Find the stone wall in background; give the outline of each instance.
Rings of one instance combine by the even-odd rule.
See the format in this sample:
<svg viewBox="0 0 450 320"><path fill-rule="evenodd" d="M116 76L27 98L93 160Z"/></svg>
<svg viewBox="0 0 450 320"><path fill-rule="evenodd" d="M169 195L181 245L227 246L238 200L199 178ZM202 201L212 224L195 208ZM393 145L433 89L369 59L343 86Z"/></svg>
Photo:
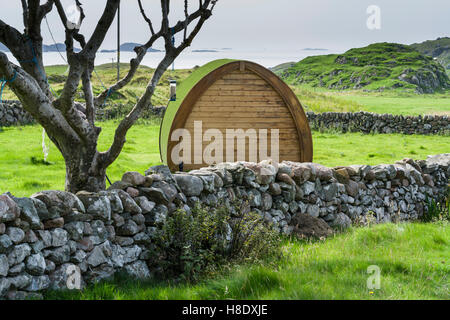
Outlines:
<svg viewBox="0 0 450 320"><path fill-rule="evenodd" d="M329 112L321 113L307 112L307 115L311 129L322 130L320 129L335 130L342 132L383 133L422 134L431 134L450 135L450 117L446 115L404 116L400 115L384 114L378 114L366 112L346 113L339 113ZM33 118L25 111L21 107L20 102L16 101L7 101L0 104L0 126L6 126L30 124L34 122ZM97 111L97 120L104 120L120 118L127 114L120 105L114 106L107 109ZM165 109L165 106L155 106L143 116L147 117L163 117Z"/></svg>
<svg viewBox="0 0 450 320"><path fill-rule="evenodd" d="M446 115L405 116L401 115L383 114L379 114L366 112L346 113L341 113L329 112L321 113L307 112L307 115L311 129L321 130L320 129L336 130L342 132L384 133L419 134L423 134L427 135L432 134L450 135L450 117Z"/></svg>
<svg viewBox="0 0 450 320"><path fill-rule="evenodd" d="M405 159L394 164L371 166L363 165L329 168L318 164L286 162L277 165L269 162L255 163L225 163L185 173L172 174L165 165L152 167L142 175L136 172L125 173L121 181L116 182L106 191L98 193L81 192L74 194L61 191L43 191L26 198L18 198L8 193L0 195L0 298L21 299L28 297L39 297L42 290L67 288L68 276L79 269L82 285L109 277L120 270L139 278L147 278L155 274L151 246L169 215L180 208L189 211L198 202L211 207L222 205L234 210L231 204L248 202L251 208L281 233L290 234L294 227L293 222L301 215L309 215L322 219L332 227L342 228L369 220L379 222L416 220L426 209L424 203L427 198L438 199L446 195L450 176L450 154L431 156L426 160L417 161Z"/></svg>
<svg viewBox="0 0 450 320"><path fill-rule="evenodd" d="M0 102L0 127L2 126L25 125L33 123L34 121L33 117L27 112L23 109L19 101L7 101L3 100L5 101Z"/></svg>

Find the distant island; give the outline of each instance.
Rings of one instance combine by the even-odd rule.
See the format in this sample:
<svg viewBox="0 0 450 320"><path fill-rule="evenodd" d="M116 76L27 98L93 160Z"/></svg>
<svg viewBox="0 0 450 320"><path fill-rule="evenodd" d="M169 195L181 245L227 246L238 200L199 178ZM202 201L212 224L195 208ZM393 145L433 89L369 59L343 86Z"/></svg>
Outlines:
<svg viewBox="0 0 450 320"><path fill-rule="evenodd" d="M328 49L324 48L304 48L303 51L328 51Z"/></svg>
<svg viewBox="0 0 450 320"><path fill-rule="evenodd" d="M206 49L199 49L197 50L192 50L192 52L198 52L203 53L207 52L205 53L211 52L211 53L215 52L219 52L218 50Z"/></svg>
<svg viewBox="0 0 450 320"><path fill-rule="evenodd" d="M42 52L65 52L66 50L66 45L63 43L55 43L57 44L47 45L43 45L42 48ZM10 52L10 51L6 46L1 43L0 44L0 51L6 52ZM82 50L78 48L75 48L74 50L75 52L79 52Z"/></svg>
<svg viewBox="0 0 450 320"><path fill-rule="evenodd" d="M142 45L142 44L130 42L126 43L123 43L120 47L120 51L125 52L134 52L134 48ZM105 49L100 51L102 53L113 53L117 51L116 49L112 49L108 50L109 49ZM146 51L149 52L161 52L161 50L150 48Z"/></svg>

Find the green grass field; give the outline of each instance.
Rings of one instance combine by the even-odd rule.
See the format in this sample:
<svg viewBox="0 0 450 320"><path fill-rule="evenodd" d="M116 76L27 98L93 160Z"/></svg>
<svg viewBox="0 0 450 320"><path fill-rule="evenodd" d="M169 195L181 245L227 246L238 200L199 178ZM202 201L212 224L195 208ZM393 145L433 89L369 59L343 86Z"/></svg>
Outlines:
<svg viewBox="0 0 450 320"><path fill-rule="evenodd" d="M450 229L446 223L425 224L417 223L407 224L385 224L362 228L355 228L322 242L303 242L292 239L284 241L282 249L287 258L262 265L247 265L235 266L208 277L198 283L190 284L186 283L174 284L151 281L139 281L118 277L113 281L99 283L81 291L48 292L46 299L85 299L90 300L109 299L152 299L190 299L351 299L450 299L449 285L450 263ZM373 264L381 269L380 290L368 290L367 285L367 268Z"/></svg>
<svg viewBox="0 0 450 320"><path fill-rule="evenodd" d="M369 228L353 228L326 241L309 243L287 238L281 248L287 257L280 261L270 261L263 265L246 265L230 266L209 275L197 284L183 283L176 284L152 281L136 281L118 276L114 281L96 284L81 292L51 292L46 295L46 299L450 299L449 286L450 262L450 229L447 223L420 224L422 223L380 225ZM360 164L392 163L405 157L424 160L427 155L450 152L450 136L365 135L357 133L338 134L313 131L314 161L329 166ZM37 191L53 189L64 190L65 165L62 157L54 145L47 139L50 149L48 165L42 164L42 128L38 125L0 129L0 194L9 190L14 196L29 196ZM425 114L450 114L450 93L428 95L403 94L398 92L380 93L367 93L360 91L332 91L304 86L294 86L293 89L307 110L319 112L334 111L364 111L410 115ZM124 151L107 172L112 181L119 180L125 171L144 172L148 167L161 163L158 147L159 119L141 120L129 131ZM134 102L143 91L153 71L143 66L129 87L112 95L110 102L129 104ZM156 105L166 104L168 97L168 79L175 78L182 82L193 70L178 70L173 73L167 72L157 89L153 102ZM103 128L99 143L100 150L105 150L110 146L118 119L99 123ZM371 292L366 286L368 265L378 265L381 269L381 289ZM66 66L47 67L52 85L59 92L65 79ZM115 69L108 65L97 67L98 72L106 86L114 83ZM94 92L100 93L102 89L99 79L94 79ZM4 95L4 99L15 99L7 88ZM122 65L122 72L126 72L126 65Z"/></svg>
<svg viewBox="0 0 450 320"><path fill-rule="evenodd" d="M338 134L313 132L314 148L314 162L329 166L357 164L367 164L392 163L405 157L410 157L416 159L425 159L427 155L450 152L450 138L446 136L422 136L416 135L408 136L396 134L384 135L365 135L358 133ZM0 193L9 191L18 196L29 196L38 191L46 189L64 189L65 164L62 157L54 145L47 139L50 149L48 160L52 165L36 164L31 159L43 160L42 143L42 128L37 125L30 126L5 128L0 133L0 161L1 165L0 176ZM117 160L107 171L108 175L112 181L119 180L125 171L136 171L143 172L151 166L160 163L158 140L159 131L158 120L142 120L129 131L126 144L123 151ZM102 152L107 149L112 141L117 121L109 121L101 123L103 129L99 143L99 148Z"/></svg>
<svg viewBox="0 0 450 320"><path fill-rule="evenodd" d="M323 112L353 112L364 111L382 114L386 113L400 115L423 115L427 114L436 115L450 115L450 92L444 93L426 94L420 95L413 93L405 93L390 91L380 93L376 92L366 92L354 90L349 91L335 90L327 90L320 88L315 88L305 85L291 85L291 87L301 102L306 111Z"/></svg>

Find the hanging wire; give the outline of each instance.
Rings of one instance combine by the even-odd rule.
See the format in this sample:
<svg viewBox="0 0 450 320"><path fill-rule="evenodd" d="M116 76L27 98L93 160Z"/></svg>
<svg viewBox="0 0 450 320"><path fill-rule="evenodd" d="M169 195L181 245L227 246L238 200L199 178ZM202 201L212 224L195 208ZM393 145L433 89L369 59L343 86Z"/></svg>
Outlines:
<svg viewBox="0 0 450 320"><path fill-rule="evenodd" d="M50 27L47 19L47 16L45 16L45 19L47 27L53 41L58 52L60 56L67 65L68 63L66 59L60 51L58 46L57 42L56 42Z"/></svg>

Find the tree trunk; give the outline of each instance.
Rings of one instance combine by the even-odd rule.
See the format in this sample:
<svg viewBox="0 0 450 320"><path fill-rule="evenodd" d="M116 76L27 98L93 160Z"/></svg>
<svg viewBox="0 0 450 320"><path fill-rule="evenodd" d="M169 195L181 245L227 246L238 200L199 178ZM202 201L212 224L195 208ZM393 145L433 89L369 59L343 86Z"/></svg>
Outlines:
<svg viewBox="0 0 450 320"><path fill-rule="evenodd" d="M106 170L98 165L98 152L94 150L94 151L79 150L79 152L72 153L69 155L64 155L66 167L66 176L65 189L67 192L76 193L80 191L98 192L106 189Z"/></svg>

